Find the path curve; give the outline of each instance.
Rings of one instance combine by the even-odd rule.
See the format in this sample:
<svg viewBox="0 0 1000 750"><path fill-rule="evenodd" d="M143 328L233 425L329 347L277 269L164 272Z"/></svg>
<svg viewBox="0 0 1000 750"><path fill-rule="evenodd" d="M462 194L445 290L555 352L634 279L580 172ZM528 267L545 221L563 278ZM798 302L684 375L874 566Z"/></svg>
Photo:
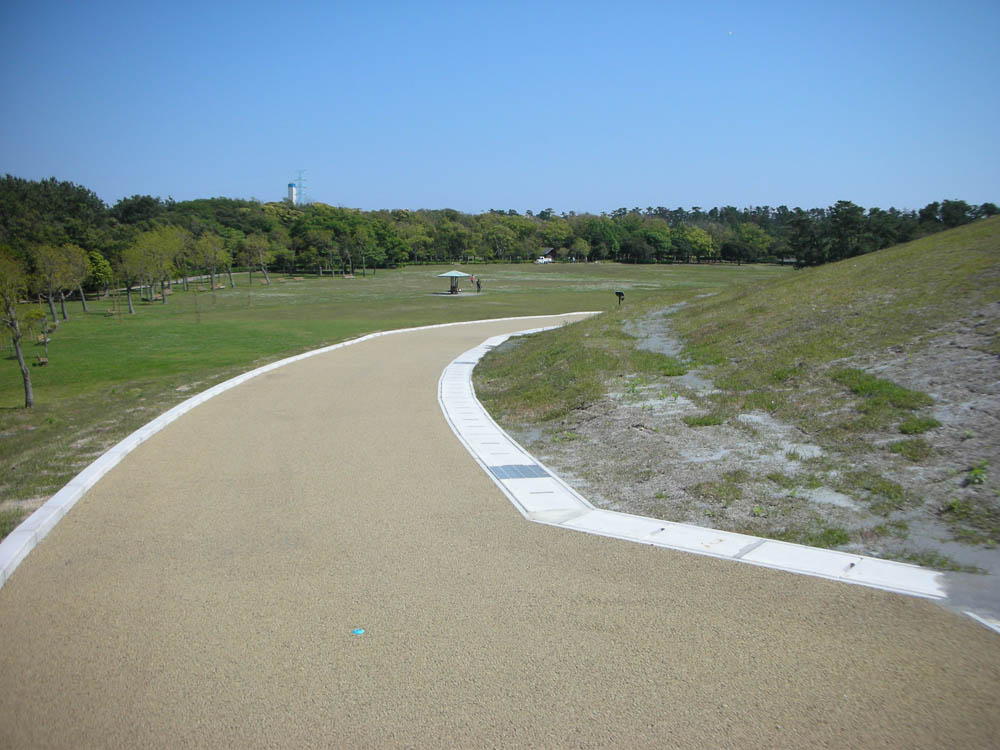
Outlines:
<svg viewBox="0 0 1000 750"><path fill-rule="evenodd" d="M1000 641L994 633L924 600L526 523L454 437L437 406L437 380L449 361L487 338L531 326L520 320L423 330L376 338L267 372L193 409L144 442L94 485L0 588L0 747L470 747L493 746L688 747L991 747L1000 732Z"/></svg>

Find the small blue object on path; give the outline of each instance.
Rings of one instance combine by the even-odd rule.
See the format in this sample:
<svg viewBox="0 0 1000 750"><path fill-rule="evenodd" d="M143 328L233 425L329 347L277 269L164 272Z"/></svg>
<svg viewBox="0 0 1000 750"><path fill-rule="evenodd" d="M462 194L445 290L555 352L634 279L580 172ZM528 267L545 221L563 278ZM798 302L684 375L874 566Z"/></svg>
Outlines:
<svg viewBox="0 0 1000 750"><path fill-rule="evenodd" d="M352 634L355 635L360 635L364 634L365 630L362 628L356 628L352 630Z"/></svg>

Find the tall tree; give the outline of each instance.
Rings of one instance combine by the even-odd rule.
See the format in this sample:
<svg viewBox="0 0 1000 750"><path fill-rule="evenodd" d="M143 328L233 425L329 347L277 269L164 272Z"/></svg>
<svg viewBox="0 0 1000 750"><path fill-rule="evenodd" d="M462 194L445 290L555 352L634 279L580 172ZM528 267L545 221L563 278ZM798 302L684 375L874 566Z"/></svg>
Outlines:
<svg viewBox="0 0 1000 750"><path fill-rule="evenodd" d="M207 271L210 277L210 289L215 290L215 277L218 267L226 261L228 254L223 245L223 239L213 232L206 231L195 241L193 252L195 262L203 271Z"/></svg>
<svg viewBox="0 0 1000 750"><path fill-rule="evenodd" d="M147 299L152 303L154 294L153 286L157 270L158 262L157 256L159 252L157 231L147 230L140 233L136 239L135 246L141 259L140 266L141 270L140 283L140 299Z"/></svg>
<svg viewBox="0 0 1000 750"><path fill-rule="evenodd" d="M746 260L754 261L767 255L773 243L773 238L757 225L752 223L739 224L736 230L737 241L746 249Z"/></svg>
<svg viewBox="0 0 1000 750"><path fill-rule="evenodd" d="M896 215L878 208L873 208L868 211L867 222L867 229L874 243L873 250L883 249L896 243L901 228L899 219Z"/></svg>
<svg viewBox="0 0 1000 750"><path fill-rule="evenodd" d="M363 271L363 275L366 275L367 265L367 257L371 252L373 244L373 238L371 232L367 226L363 225L358 225L353 228L350 233L348 239L348 245L351 250L352 257L355 255L361 259ZM352 273L354 272L352 263Z"/></svg>
<svg viewBox="0 0 1000 750"><path fill-rule="evenodd" d="M270 281L267 266L273 259L273 251L271 250L270 243L265 235L258 233L254 233L247 236L243 243L244 251L247 259L248 265L259 267L264 276L265 284L269 285Z"/></svg>
<svg viewBox="0 0 1000 750"><path fill-rule="evenodd" d="M795 209L794 213L789 222L789 230L787 240L796 260L797 266L809 266L821 264L827 262L827 251L825 243L820 240L817 221L808 213L800 209Z"/></svg>
<svg viewBox="0 0 1000 750"><path fill-rule="evenodd" d="M620 236L613 221L605 217L586 216L577 225L577 233L591 245L591 251L590 260L600 260L611 257L616 258L620 249Z"/></svg>
<svg viewBox="0 0 1000 750"><path fill-rule="evenodd" d="M28 276L24 267L10 252L7 247L0 247L0 323L9 330L17 362L22 375L25 398L25 408L31 408L34 403L33 391L30 376L30 372L25 362L20 343L23 335L21 320L18 315L18 301L20 296L26 292Z"/></svg>
<svg viewBox="0 0 1000 750"><path fill-rule="evenodd" d="M118 269L126 289L127 301L129 314L135 314L131 291L137 282L144 278L145 272L145 256L141 248L137 245L131 245L123 250L119 260Z"/></svg>
<svg viewBox="0 0 1000 750"><path fill-rule="evenodd" d="M153 299L153 284L159 281L161 300L164 305L167 297L166 282L175 269L175 261L184 248L186 230L168 226L161 226L140 234L139 244L145 256L145 267L150 279L150 299Z"/></svg>
<svg viewBox="0 0 1000 750"><path fill-rule="evenodd" d="M431 260L434 250L434 241L432 235L432 228L426 223L418 219L402 224L399 228L401 240L409 249L411 259L418 262L425 262Z"/></svg>
<svg viewBox="0 0 1000 750"><path fill-rule="evenodd" d="M973 207L963 200L948 199L941 202L940 215L941 222L945 229L953 228L973 221L975 216Z"/></svg>
<svg viewBox="0 0 1000 750"><path fill-rule="evenodd" d="M942 228L939 216L940 206L940 202L933 202L918 210L918 222L921 230L928 233L938 231Z"/></svg>
<svg viewBox="0 0 1000 750"><path fill-rule="evenodd" d="M70 283L69 272L66 256L60 248L46 244L32 247L30 254L35 270L35 284L40 292L46 297L54 326L59 325L54 303L56 296ZM65 317L65 307L63 313Z"/></svg>
<svg viewBox="0 0 1000 750"><path fill-rule="evenodd" d="M829 209L828 216L830 241L833 260L838 260L853 257L868 252L872 249L871 237L867 234L867 228L865 218L865 211L862 207L842 199Z"/></svg>
<svg viewBox="0 0 1000 750"><path fill-rule="evenodd" d="M435 247L443 258L453 261L458 261L465 255L468 248L474 244L474 238L471 232L462 224L447 218L442 218L434 228L434 239Z"/></svg>
<svg viewBox="0 0 1000 750"><path fill-rule="evenodd" d="M332 276L334 265L334 252L338 249L331 230L309 229L300 238L301 243L300 252L304 261L307 265L315 262L319 275L322 276L322 260L327 259Z"/></svg>
<svg viewBox="0 0 1000 750"><path fill-rule="evenodd" d="M90 265L87 252L78 246L67 242L61 248L65 258L68 288L75 288L80 295L83 311L87 312L86 296L83 289L83 284L90 274Z"/></svg>
<svg viewBox="0 0 1000 750"><path fill-rule="evenodd" d="M162 200L148 195L135 195L120 199L108 212L111 217L120 223L131 225L139 224L149 228L154 220L160 217L166 210L166 206Z"/></svg>
<svg viewBox="0 0 1000 750"><path fill-rule="evenodd" d="M109 287L113 280L113 273L111 265L105 257L100 253L96 251L90 251L88 254L89 284L95 288L102 291L105 297L107 296Z"/></svg>
<svg viewBox="0 0 1000 750"><path fill-rule="evenodd" d="M999 213L1000 213L1000 207L991 202L985 202L975 209L975 215L977 219L982 218L988 218Z"/></svg>
<svg viewBox="0 0 1000 750"><path fill-rule="evenodd" d="M714 259L718 254L718 250L714 245L711 236L705 231L698 227L683 224L680 228L687 242L693 253L699 262L703 258Z"/></svg>
<svg viewBox="0 0 1000 750"><path fill-rule="evenodd" d="M369 227L372 233L373 241L373 263L381 266L392 267L404 262L409 258L409 250L402 238L397 232L391 222L379 217L369 219Z"/></svg>
<svg viewBox="0 0 1000 750"><path fill-rule="evenodd" d="M293 270L295 259L292 239L290 233L286 227L280 224L276 224L267 234L271 249L274 255L273 263L280 265L287 271Z"/></svg>
<svg viewBox="0 0 1000 750"><path fill-rule="evenodd" d="M575 237L573 240L569 249L569 254L572 260L581 259L586 259L589 255L590 251L590 247L586 240L581 237Z"/></svg>
<svg viewBox="0 0 1000 750"><path fill-rule="evenodd" d="M568 224L564 219L558 218L550 218L540 229L539 233L542 241L546 247L557 249L565 247L572 241L572 233Z"/></svg>
<svg viewBox="0 0 1000 750"><path fill-rule="evenodd" d="M483 245L486 250L485 254L488 259L495 258L506 261L516 242L516 233L500 219L489 222L482 232Z"/></svg>
<svg viewBox="0 0 1000 750"><path fill-rule="evenodd" d="M107 209L99 197L87 188L53 178L39 181L32 181L6 175L0 182L0 241L8 244L13 252L24 258L31 246L46 244L56 246L70 242L92 250L94 231L107 223Z"/></svg>

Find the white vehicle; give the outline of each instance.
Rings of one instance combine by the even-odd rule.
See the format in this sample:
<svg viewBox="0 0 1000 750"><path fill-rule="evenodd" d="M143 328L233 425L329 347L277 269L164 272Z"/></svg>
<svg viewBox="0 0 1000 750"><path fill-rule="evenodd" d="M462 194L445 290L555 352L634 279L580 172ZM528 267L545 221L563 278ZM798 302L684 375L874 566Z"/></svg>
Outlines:
<svg viewBox="0 0 1000 750"><path fill-rule="evenodd" d="M537 264L545 264L552 263L552 259L547 257L542 256L542 257L537 258L535 262Z"/></svg>

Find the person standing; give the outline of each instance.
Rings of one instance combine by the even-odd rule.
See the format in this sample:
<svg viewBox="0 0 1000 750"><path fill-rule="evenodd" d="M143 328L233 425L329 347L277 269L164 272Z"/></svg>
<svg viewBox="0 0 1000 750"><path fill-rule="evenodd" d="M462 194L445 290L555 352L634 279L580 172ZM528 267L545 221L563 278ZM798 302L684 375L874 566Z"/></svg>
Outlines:
<svg viewBox="0 0 1000 750"><path fill-rule="evenodd" d="M481 292L481 280L476 278L475 282L477 293Z"/></svg>

